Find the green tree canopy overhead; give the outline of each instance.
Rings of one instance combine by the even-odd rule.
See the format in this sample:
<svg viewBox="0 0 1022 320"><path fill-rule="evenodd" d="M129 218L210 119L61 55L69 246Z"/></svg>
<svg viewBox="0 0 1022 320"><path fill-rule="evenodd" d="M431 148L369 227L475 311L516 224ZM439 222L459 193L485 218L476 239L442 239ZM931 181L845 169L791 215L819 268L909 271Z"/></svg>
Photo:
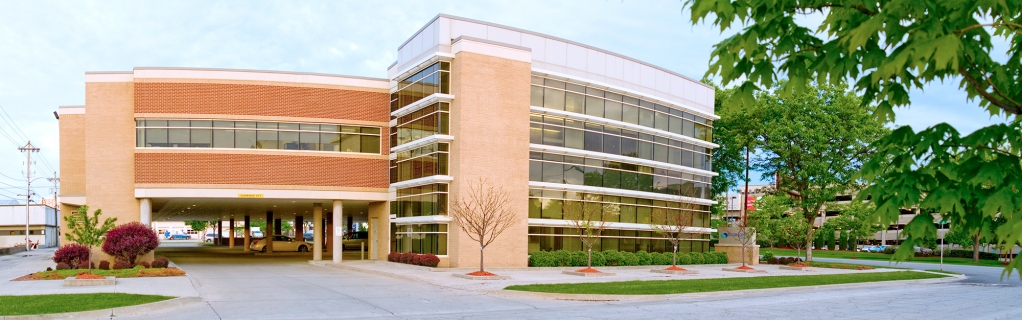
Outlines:
<svg viewBox="0 0 1022 320"><path fill-rule="evenodd" d="M693 24L708 19L722 30L741 28L739 32L715 45L707 76L718 75L724 85L737 84L733 100L752 103L756 91L779 85L779 94L791 95L806 91L812 82L837 83L851 79L862 94L862 105L877 104L876 115L882 119L893 119L893 107L910 105L908 90L919 89L936 80L958 80L970 99L977 99L987 113L1008 115L1009 122L980 129L964 137L948 124L942 124L917 132L908 126L897 129L886 138L875 143L877 151L875 158L865 165L862 175L874 185L860 193L859 197L871 197L884 223L896 221L900 208L916 206L942 213L945 221L974 225L978 222L1001 214L1007 222L993 231L1005 243L1022 242L1022 124L1017 116L1022 113L1022 86L1018 86L1022 72L1022 27L1019 17L1022 12L1022 2L998 0L949 1L769 0L687 0ZM919 220L905 226L906 244L893 258L904 260L912 256L912 245L933 233L936 228ZM991 55L995 38L1008 44L1007 59L996 59ZM797 24L796 19L810 15L823 16L823 22L815 29ZM1005 271L1018 270L1022 277L1022 260L1014 259ZM968 211L962 205L973 201L979 210Z"/></svg>

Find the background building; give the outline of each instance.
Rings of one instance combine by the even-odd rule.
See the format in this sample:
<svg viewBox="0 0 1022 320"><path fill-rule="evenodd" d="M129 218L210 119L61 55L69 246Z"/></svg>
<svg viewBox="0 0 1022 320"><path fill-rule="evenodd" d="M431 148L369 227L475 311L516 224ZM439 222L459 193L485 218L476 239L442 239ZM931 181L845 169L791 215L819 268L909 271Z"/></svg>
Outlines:
<svg viewBox="0 0 1022 320"><path fill-rule="evenodd" d="M39 243L39 247L53 247L59 244L60 232L59 234L60 219L56 210L51 207L39 204L33 204L28 207L29 234L28 238L34 243ZM26 206L15 201L0 204L0 248L16 246L21 246L25 245L26 217Z"/></svg>
<svg viewBox="0 0 1022 320"><path fill-rule="evenodd" d="M388 79L264 71L169 68L136 68L129 72L86 73L86 106L60 107L61 134L62 204L68 211L86 203L120 218L118 222L141 221L221 220L233 226L239 221L263 220L279 228L282 221L313 222L338 262L337 236L358 226L367 227L370 258L383 260L389 251L432 253L441 257L441 266L462 267L478 264L478 247L447 218L449 202L464 197L470 184L479 181L499 185L509 192L518 222L488 248L502 254L487 257L490 266L526 266L529 251L582 248L563 218L563 203L587 194L587 201L617 205L621 210L595 250L664 251L669 246L649 226L653 209L692 213L695 238L682 244L682 251L708 251L711 165L713 106L713 88L688 77L625 56L556 37L469 19L440 14L398 47L399 59L387 69Z"/></svg>

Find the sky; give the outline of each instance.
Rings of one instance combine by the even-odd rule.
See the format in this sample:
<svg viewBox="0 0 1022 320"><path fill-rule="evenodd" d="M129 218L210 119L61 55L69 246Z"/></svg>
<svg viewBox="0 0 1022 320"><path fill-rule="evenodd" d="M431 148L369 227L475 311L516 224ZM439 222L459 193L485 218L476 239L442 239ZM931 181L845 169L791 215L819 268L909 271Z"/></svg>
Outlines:
<svg viewBox="0 0 1022 320"><path fill-rule="evenodd" d="M15 123L0 122L0 127L11 139L0 134L0 202L25 193L25 155L16 149L28 139L42 151L33 156L33 178L59 171L59 145L58 122L52 114L60 106L84 104L84 73L90 71L129 71L136 67L183 67L249 69L325 73L386 78L386 68L397 59L397 47L438 14L443 13L530 30L576 41L645 61L694 78L704 77L713 45L729 35L708 24L693 25L680 0L471 1L386 1L0 1L0 105ZM990 117L958 89L958 81L933 84L910 93L914 106L897 110L897 123L918 129L946 121L965 133L1004 120ZM52 196L52 184L42 178L32 183L35 194ZM812 18L804 23L818 23Z"/></svg>

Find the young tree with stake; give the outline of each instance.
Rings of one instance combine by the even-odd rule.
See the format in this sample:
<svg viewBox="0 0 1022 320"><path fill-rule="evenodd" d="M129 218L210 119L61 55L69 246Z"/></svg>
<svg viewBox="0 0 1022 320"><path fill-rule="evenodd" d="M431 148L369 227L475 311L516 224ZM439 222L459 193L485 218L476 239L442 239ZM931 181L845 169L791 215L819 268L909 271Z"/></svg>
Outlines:
<svg viewBox="0 0 1022 320"><path fill-rule="evenodd" d="M592 248L595 242L599 240L602 233L608 226L610 217L619 214L620 210L618 205L601 203L602 198L598 195L588 194L581 194L577 200L573 200L565 201L564 208L564 218L569 222L570 226L577 230L580 240L587 251L587 271L592 273Z"/></svg>
<svg viewBox="0 0 1022 320"><path fill-rule="evenodd" d="M90 218L88 213L89 207L86 205L82 205L74 213L64 217L64 219L70 230L66 235L68 241L78 243L89 247L89 272L91 273L92 260L91 257L92 248L101 245L107 232L115 226L116 218L107 218L100 224L101 209L96 209Z"/></svg>
<svg viewBox="0 0 1022 320"><path fill-rule="evenodd" d="M449 216L454 224L458 226L471 240L478 242L480 251L479 274L486 274L484 267L484 250L506 230L517 223L518 219L510 207L510 197L504 189L496 187L484 179L468 185L467 197L453 199Z"/></svg>
<svg viewBox="0 0 1022 320"><path fill-rule="evenodd" d="M698 234L692 233L694 226L694 215L692 211L686 210L691 208L684 207L680 210L676 210L663 208L657 208L653 210L652 218L650 226L654 231L664 236L673 246L673 251L672 266L666 270L686 270L677 266L677 254L680 241L689 240ZM683 202L683 206L688 205Z"/></svg>

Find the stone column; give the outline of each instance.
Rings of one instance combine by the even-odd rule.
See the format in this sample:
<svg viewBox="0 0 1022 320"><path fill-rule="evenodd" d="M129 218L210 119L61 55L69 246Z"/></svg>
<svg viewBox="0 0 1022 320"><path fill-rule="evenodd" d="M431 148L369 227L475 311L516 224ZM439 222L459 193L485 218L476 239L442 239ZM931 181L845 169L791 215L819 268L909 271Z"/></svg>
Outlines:
<svg viewBox="0 0 1022 320"><path fill-rule="evenodd" d="M272 211L268 211L266 214L266 229L263 233L265 237L264 239L265 243L266 253L273 253L273 236L272 231L274 228L274 217Z"/></svg>
<svg viewBox="0 0 1022 320"><path fill-rule="evenodd" d="M222 233L223 225L222 220L217 220L216 241L216 246L222 245L223 241Z"/></svg>
<svg viewBox="0 0 1022 320"><path fill-rule="evenodd" d="M229 242L229 248L233 249L235 246L235 220L232 216L229 220L229 239L228 244Z"/></svg>
<svg viewBox="0 0 1022 320"><path fill-rule="evenodd" d="M304 217L300 215L299 215L295 217L294 222L295 238L300 241L304 241L304 227L303 225L304 221Z"/></svg>
<svg viewBox="0 0 1022 320"><path fill-rule="evenodd" d="M250 236L251 232L250 227L250 222L251 220L249 215L245 215L244 218L244 252L248 252L251 250L250 247Z"/></svg>
<svg viewBox="0 0 1022 320"><path fill-rule="evenodd" d="M273 228L274 232L273 235L283 235L282 230L282 219L274 219L274 224L273 222L274 230Z"/></svg>
<svg viewBox="0 0 1022 320"><path fill-rule="evenodd" d="M315 203L313 210L313 243L313 260L318 261L322 260L323 242L323 208L321 203Z"/></svg>
<svg viewBox="0 0 1022 320"><path fill-rule="evenodd" d="M333 203L333 212L332 212L334 224L335 226L333 231L333 263L340 263L342 260L342 239L343 233L337 231L336 229L341 229L337 227L341 222L343 218L342 209L342 200L334 200Z"/></svg>
<svg viewBox="0 0 1022 320"><path fill-rule="evenodd" d="M144 199L139 199L140 223L146 226L151 227L151 220L152 212L151 199L147 198L142 198Z"/></svg>

